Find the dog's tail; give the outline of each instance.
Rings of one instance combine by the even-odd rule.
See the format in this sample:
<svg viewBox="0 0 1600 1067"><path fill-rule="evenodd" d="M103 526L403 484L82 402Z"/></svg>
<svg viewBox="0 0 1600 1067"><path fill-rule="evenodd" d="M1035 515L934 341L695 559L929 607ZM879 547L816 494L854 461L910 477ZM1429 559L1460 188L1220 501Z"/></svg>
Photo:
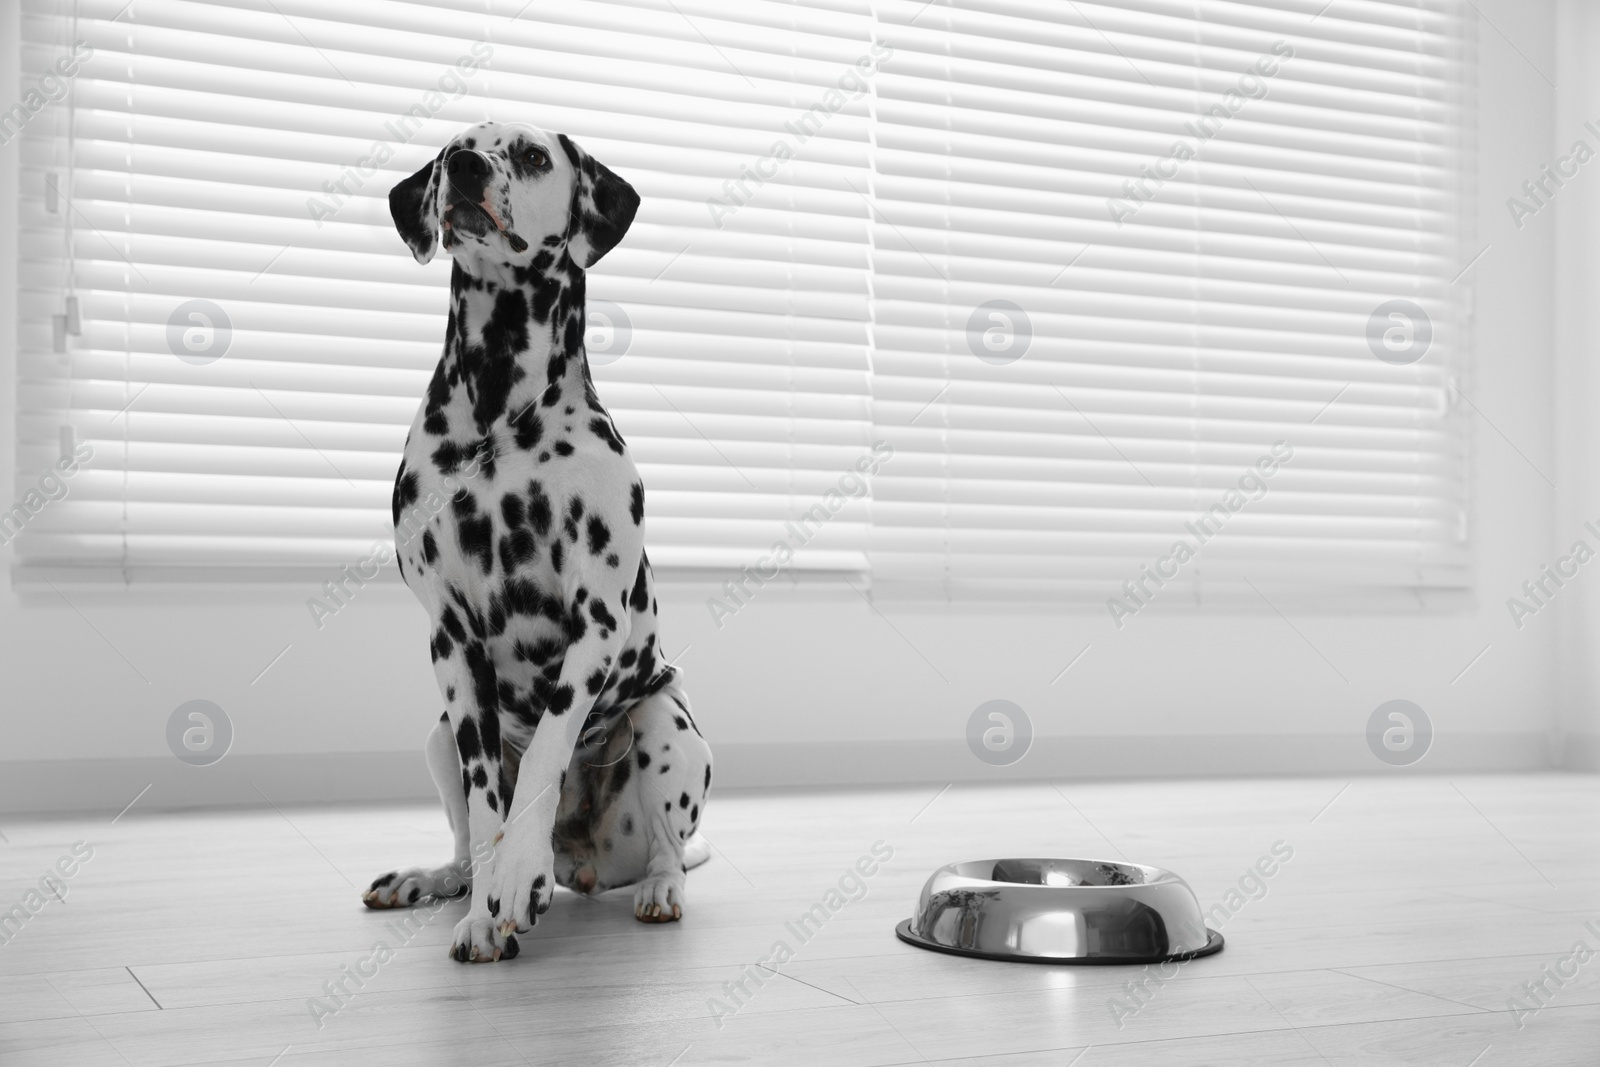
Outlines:
<svg viewBox="0 0 1600 1067"><path fill-rule="evenodd" d="M695 831L685 843L684 854L684 862L685 870L694 868L704 863L711 858L712 851L709 842L699 833Z"/></svg>

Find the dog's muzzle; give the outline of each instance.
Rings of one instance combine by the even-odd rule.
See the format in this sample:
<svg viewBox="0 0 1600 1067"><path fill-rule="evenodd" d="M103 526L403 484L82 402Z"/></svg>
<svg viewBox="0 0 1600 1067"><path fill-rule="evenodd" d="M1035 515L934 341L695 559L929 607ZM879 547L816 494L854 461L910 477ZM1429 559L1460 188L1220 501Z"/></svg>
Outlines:
<svg viewBox="0 0 1600 1067"><path fill-rule="evenodd" d="M484 238L493 230L503 235L514 252L522 252L528 247L526 241L515 234L497 212L492 201L489 185L494 173L487 160L481 153L470 149L457 149L446 160L445 171L447 192L442 222L444 229L454 234L465 233Z"/></svg>

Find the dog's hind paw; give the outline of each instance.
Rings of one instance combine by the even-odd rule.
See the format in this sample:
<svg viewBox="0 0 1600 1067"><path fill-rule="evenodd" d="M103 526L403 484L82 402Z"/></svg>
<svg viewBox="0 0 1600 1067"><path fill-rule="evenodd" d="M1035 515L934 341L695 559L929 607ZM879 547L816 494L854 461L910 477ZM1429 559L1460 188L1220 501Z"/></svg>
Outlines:
<svg viewBox="0 0 1600 1067"><path fill-rule="evenodd" d="M681 919L685 880L681 873L676 875L670 873L648 876L635 887L635 918L642 922L653 923L673 922Z"/></svg>
<svg viewBox="0 0 1600 1067"><path fill-rule="evenodd" d="M503 932L508 925L489 915L469 915L457 923L449 953L450 957L459 962L482 963L513 959L519 954L519 944L515 932Z"/></svg>
<svg viewBox="0 0 1600 1067"><path fill-rule="evenodd" d="M432 868L413 868L387 873L374 880L369 889L362 894L363 903L369 908L380 909L410 907L422 900L436 897L449 899L461 896L471 889L471 880L455 865L447 864Z"/></svg>

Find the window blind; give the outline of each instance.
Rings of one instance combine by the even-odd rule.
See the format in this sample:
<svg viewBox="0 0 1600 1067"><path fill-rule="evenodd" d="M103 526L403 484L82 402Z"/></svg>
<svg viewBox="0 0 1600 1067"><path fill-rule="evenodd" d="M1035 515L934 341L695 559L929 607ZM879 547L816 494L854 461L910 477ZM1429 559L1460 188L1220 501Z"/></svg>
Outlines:
<svg viewBox="0 0 1600 1067"><path fill-rule="evenodd" d="M768 161L773 145L871 49L866 3L652 3L476 4L311 0L199 3L182 0L27 0L27 69L42 72L77 40L92 48L65 101L33 118L23 131L22 479L51 464L67 439L93 450L63 497L31 517L18 543L25 567L109 567L132 578L338 566L391 537L389 497L403 439L442 347L449 261L418 268L392 229L385 194L464 126L491 116L565 132L636 186L644 203L628 238L591 273L589 349L599 390L625 433L647 486L651 553L656 566L736 568L753 561L869 446L869 220L854 189L869 185L865 95L857 92L806 134L803 156ZM857 572L865 568L865 505L858 499L828 522L791 566ZM69 329L51 329L72 298L77 310Z"/></svg>
<svg viewBox="0 0 1600 1067"><path fill-rule="evenodd" d="M94 453L21 530L21 571L156 577L339 566L389 537L388 493L401 445L442 339L448 263L417 267L391 230L384 195L464 125L493 115L565 131L639 188L644 203L631 233L591 274L590 363L646 480L651 557L659 569L723 572L757 564L800 523L809 535L789 567L870 575L879 594L1106 596L1161 561L1206 513L1218 530L1166 581L1225 592L1248 580L1366 593L1457 588L1467 583L1465 466L1455 193L1460 106L1459 22L1451 0L1387 4L1019 0L583 0L555 5L334 0L198 3L181 0L24 0L24 69L36 79L80 40L94 53L22 130L19 489L73 448ZM1278 441L1293 451L1255 490L1237 487ZM859 496L840 484L869 455L877 472Z"/></svg>
<svg viewBox="0 0 1600 1067"><path fill-rule="evenodd" d="M1019 2L992 0L954 4L879 3L880 31L897 49L875 86L874 419L898 452L874 483L874 587L1095 596L1156 594L1165 584L1137 581L1147 564L1188 590L1256 596L1242 581L1353 593L1458 587L1466 582L1464 427L1450 388L1458 357L1450 282L1458 270L1453 190L1458 123L1457 25L1449 3ZM1377 359L1367 334L1376 309L1395 299L1423 308L1432 337ZM1293 453L1239 508L1192 533L1185 526L1224 499L1278 440ZM1180 541L1195 551L1192 560L1169 560Z"/></svg>

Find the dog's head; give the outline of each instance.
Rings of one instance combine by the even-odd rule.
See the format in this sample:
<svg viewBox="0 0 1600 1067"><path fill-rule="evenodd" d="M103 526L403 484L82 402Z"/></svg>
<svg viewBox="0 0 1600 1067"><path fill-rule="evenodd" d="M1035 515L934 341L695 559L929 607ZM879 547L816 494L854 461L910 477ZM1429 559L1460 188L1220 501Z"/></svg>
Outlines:
<svg viewBox="0 0 1600 1067"><path fill-rule="evenodd" d="M419 263L430 262L440 242L469 275L480 275L490 266L528 266L544 251L558 261L564 248L578 268L589 268L619 242L630 226L640 201L635 189L562 134L551 134L529 125L486 122L462 131L428 164L393 187L388 197L395 226Z"/></svg>

